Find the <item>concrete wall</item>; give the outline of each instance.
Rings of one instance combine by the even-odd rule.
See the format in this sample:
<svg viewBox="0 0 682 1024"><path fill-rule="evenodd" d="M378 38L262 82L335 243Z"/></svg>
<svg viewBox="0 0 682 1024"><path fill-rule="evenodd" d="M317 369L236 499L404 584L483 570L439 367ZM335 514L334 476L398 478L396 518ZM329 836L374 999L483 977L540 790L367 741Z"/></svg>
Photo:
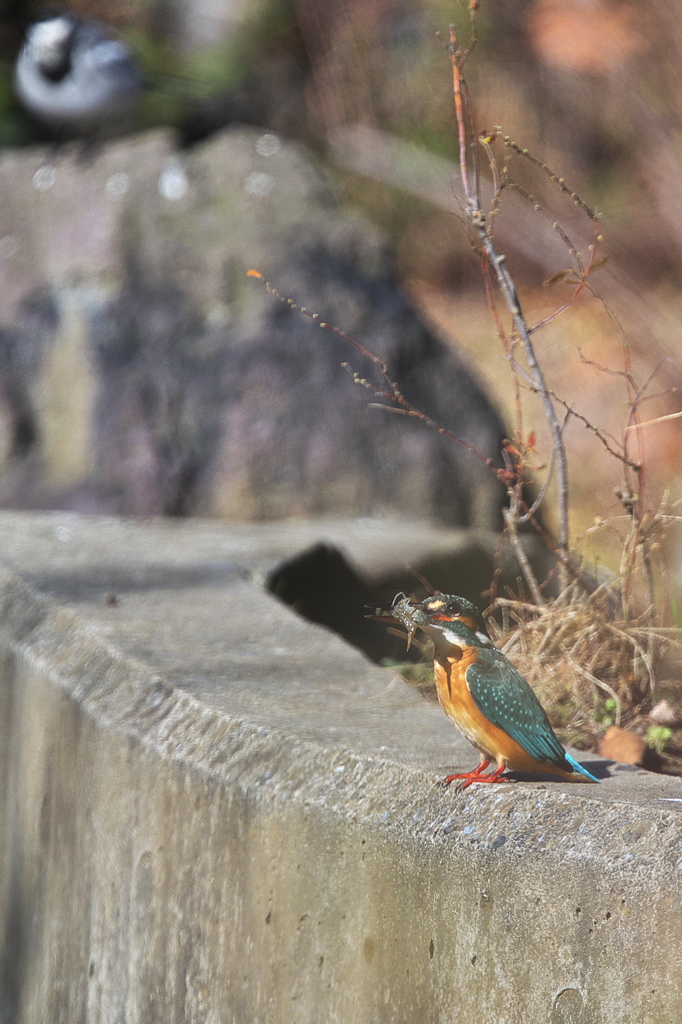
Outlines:
<svg viewBox="0 0 682 1024"><path fill-rule="evenodd" d="M391 672L374 667L330 632L304 622L262 590L262 573L315 539L342 540L351 558L387 532L380 524L224 528L212 523L134 523L65 515L0 515L0 542L8 568L0 577L2 883L2 1021L152 1024L247 1022L407 1022L579 1022L583 1024L676 1024L682 1019L681 780L610 768L601 787L532 782L470 789L460 796L434 786L445 768L475 762L438 709L391 685ZM406 533L392 527L396 556L408 546Z"/></svg>

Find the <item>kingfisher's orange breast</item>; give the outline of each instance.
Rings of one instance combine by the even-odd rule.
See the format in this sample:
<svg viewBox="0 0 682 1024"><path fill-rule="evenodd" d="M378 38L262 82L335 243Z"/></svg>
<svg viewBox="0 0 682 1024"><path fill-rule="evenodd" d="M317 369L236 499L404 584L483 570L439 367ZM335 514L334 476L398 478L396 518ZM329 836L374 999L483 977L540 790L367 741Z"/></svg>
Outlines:
<svg viewBox="0 0 682 1024"><path fill-rule="evenodd" d="M439 701L445 712L469 741L483 756L499 765L504 764L511 769L527 772L542 772L560 775L564 778L572 778L573 774L548 763L536 761L510 736L501 728L490 722L474 703L465 679L466 669L477 660L476 648L463 648L460 657L448 656L437 657L434 662L434 671Z"/></svg>

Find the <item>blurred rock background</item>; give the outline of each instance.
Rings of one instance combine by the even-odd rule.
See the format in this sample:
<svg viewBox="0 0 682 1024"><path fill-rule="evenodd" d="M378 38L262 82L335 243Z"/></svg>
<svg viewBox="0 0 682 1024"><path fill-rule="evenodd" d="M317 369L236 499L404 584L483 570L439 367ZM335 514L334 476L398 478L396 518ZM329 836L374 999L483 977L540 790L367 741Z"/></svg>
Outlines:
<svg viewBox="0 0 682 1024"><path fill-rule="evenodd" d="M349 3L188 0L71 3L68 9L107 21L129 41L153 84L135 112L134 133L81 166L70 151L54 161L54 182L40 177L45 152L18 147L45 141L45 133L26 119L11 96L10 71L24 22L36 8L17 1L6 5L0 40L3 62L0 123L5 224L0 235L3 283L3 461L0 502L24 504L266 517L320 511L339 499L344 510L372 512L394 503L454 522L495 523L499 488L469 461L374 411L355 436L377 435L369 447L356 445L332 499L323 496L338 450L323 433L288 479L272 450L285 436L297 450L320 416L301 417L299 441L290 434L307 397L323 394L334 410L341 349L318 337L295 348L308 329L241 277L249 263L371 347L405 321L412 340L397 339L392 359L417 351L423 331L437 366L431 411L491 453L514 424L515 406L507 365L488 313L477 264L450 188L456 155L448 59L434 33L455 21L464 40L470 23L466 5L444 0L359 0ZM677 199L681 151L680 33L674 9L659 0L643 6L616 0L482 0L478 17L479 45L467 68L480 128L499 124L603 214L605 266L592 278L606 304L589 293L538 335L538 350L554 390L593 422L619 437L629 413L624 380L582 362L580 354L614 371L627 364L640 384L663 360L641 418L652 418L679 410L682 229ZM573 291L566 279L544 284L570 266L570 254L552 224L558 220L583 254L594 239L593 227L540 170L514 157L511 173L548 214L537 213L517 191L504 196L496 231L532 324L564 303ZM614 560L619 470L589 430L572 420L567 429L576 506L573 522L587 549ZM652 495L676 494L680 455L678 420L642 431ZM281 181L315 179L296 216L268 191L273 161L284 160ZM302 383L291 408L274 410L310 362L320 357L323 386ZM538 463L548 460L542 419L526 397L523 428L537 430ZM258 376L265 339L277 337L283 359L276 370L270 352L265 384ZM241 413L223 414L227 378L241 381ZM390 452L388 476L372 495L380 450ZM257 428L247 413L255 393L269 412ZM429 331L403 306L394 282L412 299ZM364 416L361 390L350 387L352 416ZM247 234L259 203L257 244ZM277 253L265 230L277 222ZM426 376L414 385L419 399L428 392ZM453 487L439 494L444 473L452 473ZM34 245L23 244L27 216ZM281 147L271 158L258 145ZM235 456L246 437L248 457ZM436 340L449 342L453 362Z"/></svg>

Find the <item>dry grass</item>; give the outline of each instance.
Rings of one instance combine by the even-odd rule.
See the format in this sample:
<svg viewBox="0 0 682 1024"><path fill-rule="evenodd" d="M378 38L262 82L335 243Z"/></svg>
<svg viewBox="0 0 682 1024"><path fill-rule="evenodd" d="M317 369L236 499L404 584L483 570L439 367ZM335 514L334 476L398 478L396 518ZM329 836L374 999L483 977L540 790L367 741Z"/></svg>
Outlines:
<svg viewBox="0 0 682 1024"><path fill-rule="evenodd" d="M503 614L503 626L490 619L490 630L495 642L533 686L564 741L584 749L597 745L600 733L611 723L636 730L644 724L655 696L660 667L673 649L682 650L679 629L654 626L649 608L637 613L626 613L620 593L620 580L615 579L589 593L574 583L552 603L539 608L521 600L502 598L496 602Z"/></svg>

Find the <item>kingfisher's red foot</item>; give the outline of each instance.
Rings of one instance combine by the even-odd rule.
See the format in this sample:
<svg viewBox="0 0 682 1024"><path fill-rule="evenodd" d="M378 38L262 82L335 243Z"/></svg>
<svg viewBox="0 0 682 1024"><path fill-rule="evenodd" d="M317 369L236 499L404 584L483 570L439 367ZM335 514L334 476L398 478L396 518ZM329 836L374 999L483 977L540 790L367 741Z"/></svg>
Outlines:
<svg viewBox="0 0 682 1024"><path fill-rule="evenodd" d="M441 781L440 785L447 787L453 780L468 780L473 781L480 780L480 776L490 764L490 760L483 760L472 772L464 773L458 773L450 775Z"/></svg>
<svg viewBox="0 0 682 1024"><path fill-rule="evenodd" d="M493 772L488 775L483 775L482 772L487 768L490 763L489 761L483 761L474 771L467 773L453 774L443 780L442 785L447 786L454 780L460 780L456 790L462 791L475 782L482 783L503 783L509 781L501 777L506 769L506 765L498 766Z"/></svg>

